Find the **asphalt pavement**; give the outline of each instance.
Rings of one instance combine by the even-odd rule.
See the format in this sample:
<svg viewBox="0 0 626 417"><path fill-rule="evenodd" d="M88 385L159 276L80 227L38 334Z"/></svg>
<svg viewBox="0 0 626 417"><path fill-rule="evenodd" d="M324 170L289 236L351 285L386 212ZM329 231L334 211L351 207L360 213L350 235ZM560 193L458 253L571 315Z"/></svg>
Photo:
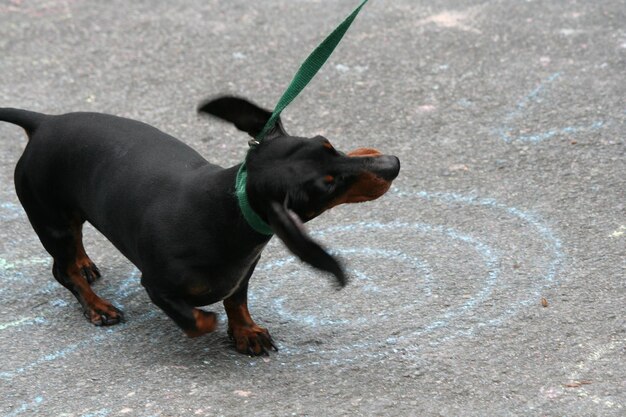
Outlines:
<svg viewBox="0 0 626 417"><path fill-rule="evenodd" d="M353 281L339 292L328 278L293 259L277 238L268 245L251 283L250 311L259 324L268 327L281 351L255 359L235 352L227 337L222 305L207 307L221 316L217 332L191 341L149 299L139 282L139 272L91 227L85 231L85 248L104 273L94 290L125 311L127 322L103 329L86 322L74 297L51 277L51 261L30 226L13 190L13 170L26 142L22 129L0 122L0 416L106 417L111 416L622 416L626 414L626 6L623 0L583 1L537 0L464 1L370 0L319 75L282 115L289 132L304 136L325 135L340 150L369 146L399 156L403 168L390 193L375 202L337 207L307 225L312 234L345 261ZM195 108L204 98L222 93L238 94L271 109L307 54L358 4L357 0L170 1L0 0L0 104L55 114L81 110L110 113L144 121L185 141L211 161L229 167L244 158L248 138L232 126L196 116Z"/></svg>

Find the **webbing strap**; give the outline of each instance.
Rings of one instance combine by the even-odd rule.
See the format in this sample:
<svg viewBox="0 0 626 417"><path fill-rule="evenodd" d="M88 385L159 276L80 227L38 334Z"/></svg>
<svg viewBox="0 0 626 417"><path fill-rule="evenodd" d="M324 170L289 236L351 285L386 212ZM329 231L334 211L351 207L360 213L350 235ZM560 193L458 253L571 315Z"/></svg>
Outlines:
<svg viewBox="0 0 626 417"><path fill-rule="evenodd" d="M296 73L290 84L278 102L271 116L256 139L260 142L272 128L283 110L293 101L312 79L327 60L334 50L362 8L369 0L363 0L359 6L329 35L317 47L306 59ZM249 225L257 232L266 235L273 235L273 230L251 207L246 193L247 173L246 161L244 160L237 174L235 187L238 203L244 217Z"/></svg>
<svg viewBox="0 0 626 417"><path fill-rule="evenodd" d="M363 0L359 6L329 35L317 47L306 59L300 67L288 87L279 100L270 118L266 123L264 127L257 137L257 140L262 140L270 129L273 127L281 112L291 103L313 78L330 56L362 8L369 0Z"/></svg>

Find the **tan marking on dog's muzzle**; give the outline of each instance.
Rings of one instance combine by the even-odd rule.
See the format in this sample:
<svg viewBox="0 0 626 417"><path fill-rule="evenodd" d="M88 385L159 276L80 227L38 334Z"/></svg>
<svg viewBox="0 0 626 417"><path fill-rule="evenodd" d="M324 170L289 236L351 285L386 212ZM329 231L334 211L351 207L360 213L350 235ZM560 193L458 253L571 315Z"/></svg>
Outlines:
<svg viewBox="0 0 626 417"><path fill-rule="evenodd" d="M342 195L330 202L327 209L331 208L340 204L349 203L356 203L370 201L378 198L387 192L391 185L391 181L388 181L370 172L363 172L358 177L357 181ZM359 148L348 153L348 157L374 157L383 155L378 150L371 148Z"/></svg>
<svg viewBox="0 0 626 417"><path fill-rule="evenodd" d="M371 148L359 148L357 149L352 151L347 154L348 156L353 157L363 157L374 156L378 156L382 155L382 153L375 149Z"/></svg>

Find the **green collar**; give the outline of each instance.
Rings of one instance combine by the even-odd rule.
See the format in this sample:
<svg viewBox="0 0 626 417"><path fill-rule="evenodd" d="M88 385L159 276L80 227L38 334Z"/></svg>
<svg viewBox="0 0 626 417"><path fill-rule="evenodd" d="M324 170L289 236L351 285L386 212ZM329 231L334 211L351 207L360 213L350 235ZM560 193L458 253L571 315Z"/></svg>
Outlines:
<svg viewBox="0 0 626 417"><path fill-rule="evenodd" d="M244 217L249 225L258 233L270 236L273 235L273 230L252 208L249 202L246 189L247 177L247 169L245 159L237 173L235 187L235 191L239 206Z"/></svg>

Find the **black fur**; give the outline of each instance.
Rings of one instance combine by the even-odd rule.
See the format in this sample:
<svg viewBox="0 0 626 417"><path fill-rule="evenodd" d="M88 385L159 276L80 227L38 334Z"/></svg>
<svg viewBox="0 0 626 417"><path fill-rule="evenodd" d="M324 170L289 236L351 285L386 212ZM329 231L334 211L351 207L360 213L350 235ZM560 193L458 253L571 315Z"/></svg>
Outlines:
<svg viewBox="0 0 626 417"><path fill-rule="evenodd" d="M266 330L257 326L250 317L246 305L247 283L269 238L254 231L242 217L234 192L235 178L239 165L225 169L210 163L184 143L144 123L114 116L94 113L72 113L55 116L6 108L0 110L0 120L23 126L30 139L15 169L15 183L18 196L45 249L54 257L54 277L73 293L82 304L86 315L94 324L115 324L123 319L122 313L108 302L97 297L88 284L100 275L83 250L81 236L82 224L87 220L112 242L142 273L141 281L153 301L192 337L214 330L215 316L194 308L224 300L229 320L229 330L239 351L260 355L274 346ZM340 285L345 285L346 277L339 263L306 234L301 224L320 214L346 193L367 173L390 183L399 172L399 160L393 156L350 157L333 149L325 138L306 139L288 136L280 121L262 143L251 149L247 159L248 177L247 190L250 204L294 253L307 263L335 275ZM232 97L219 97L200 106L198 111L220 117L253 136L260 132L271 113L243 99Z"/></svg>

